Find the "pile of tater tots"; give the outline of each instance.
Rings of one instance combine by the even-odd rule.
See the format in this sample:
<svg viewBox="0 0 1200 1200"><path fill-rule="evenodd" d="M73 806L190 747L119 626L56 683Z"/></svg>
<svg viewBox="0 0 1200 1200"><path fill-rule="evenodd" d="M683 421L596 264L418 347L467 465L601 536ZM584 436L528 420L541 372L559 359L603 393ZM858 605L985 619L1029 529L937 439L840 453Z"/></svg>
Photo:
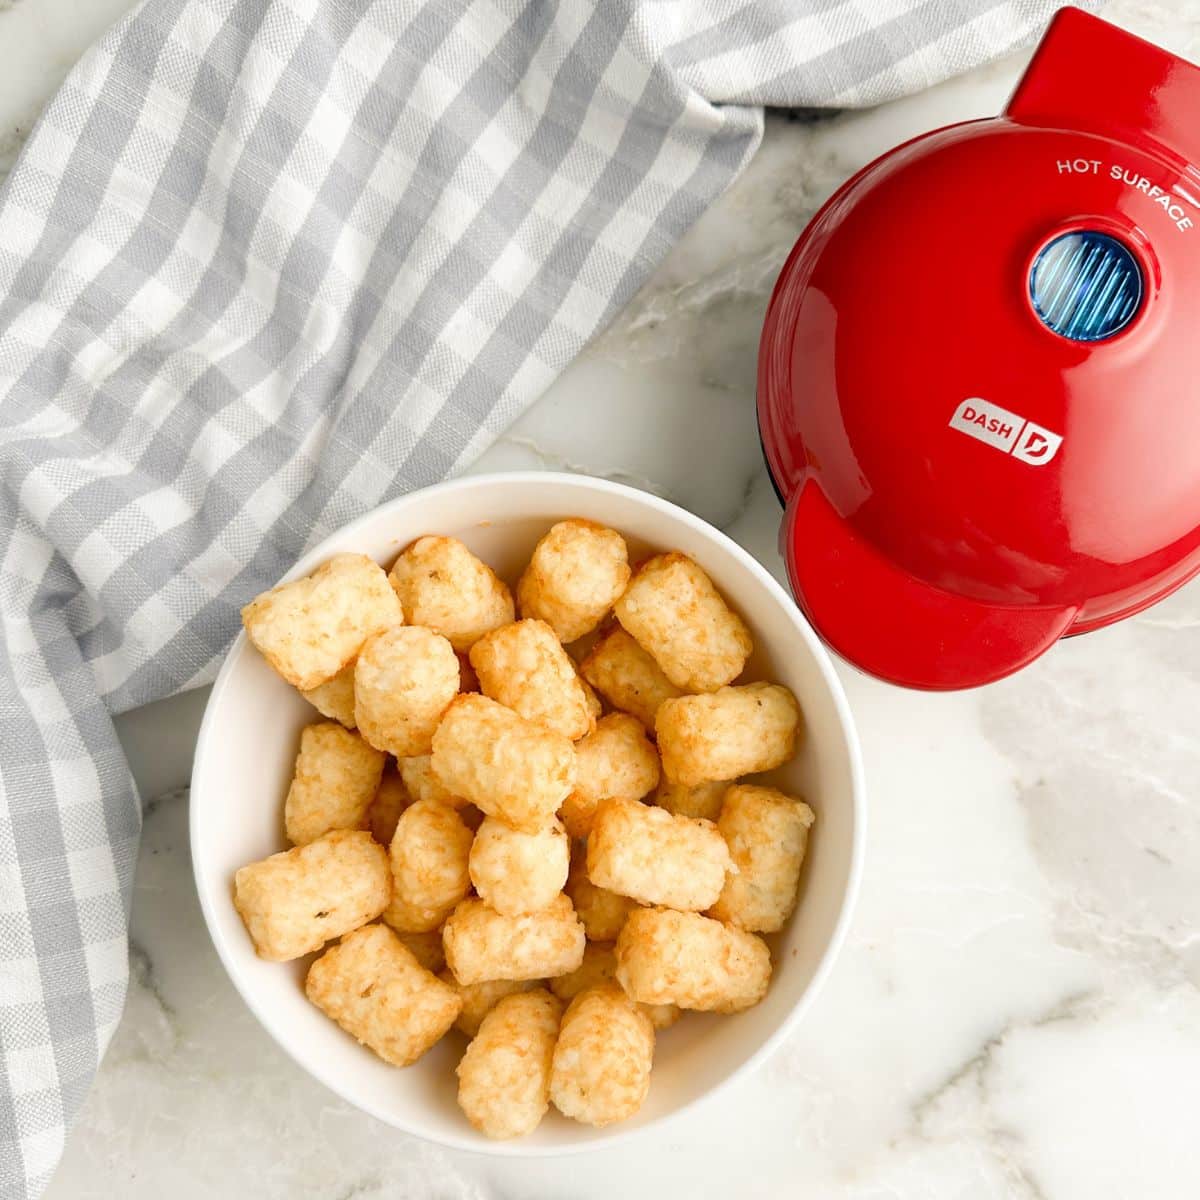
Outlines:
<svg viewBox="0 0 1200 1200"><path fill-rule="evenodd" d="M285 962L321 951L308 969L304 990L311 1002L381 1059L400 1068L412 1064L454 1027L469 1039L457 1067L459 1105L472 1125L492 1139L533 1132L552 1103L565 1116L599 1127L635 1115L648 1092L656 1035L690 1009L734 1014L760 1002L769 984L772 958L762 934L779 930L794 910L812 810L776 788L735 781L778 767L793 757L801 712L788 689L765 681L736 684L753 649L750 632L697 563L679 552L657 554L631 569L623 536L593 522L571 518L545 532L513 592L454 537L424 536L403 550L388 574L366 555L339 554L308 576L265 592L242 611L247 636L269 664L327 719L304 727L283 814L289 849L236 871L235 904L261 958Z"/></svg>

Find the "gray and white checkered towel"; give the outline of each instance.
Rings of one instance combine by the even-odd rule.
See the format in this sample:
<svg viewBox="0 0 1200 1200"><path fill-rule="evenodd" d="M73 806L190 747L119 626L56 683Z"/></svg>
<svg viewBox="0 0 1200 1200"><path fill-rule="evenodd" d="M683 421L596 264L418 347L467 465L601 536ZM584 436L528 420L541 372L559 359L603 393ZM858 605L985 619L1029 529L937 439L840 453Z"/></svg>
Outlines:
<svg viewBox="0 0 1200 1200"><path fill-rule="evenodd" d="M0 1186L5 1197L34 1196L45 1186L123 1006L127 924L140 804L113 733L111 714L210 680L237 627L239 606L286 570L305 546L381 500L452 474L483 450L613 315L757 148L764 106L865 105L922 87L1032 38L1056 5L1049 0L558 0L148 0L84 57L46 113L0 196L0 601L6 651L0 664Z"/></svg>

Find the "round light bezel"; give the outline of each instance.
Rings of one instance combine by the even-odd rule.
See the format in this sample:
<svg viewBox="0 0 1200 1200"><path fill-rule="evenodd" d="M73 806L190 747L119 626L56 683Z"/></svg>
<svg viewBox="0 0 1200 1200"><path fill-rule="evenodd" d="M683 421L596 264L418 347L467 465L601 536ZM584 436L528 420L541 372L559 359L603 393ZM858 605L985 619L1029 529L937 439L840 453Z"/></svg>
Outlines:
<svg viewBox="0 0 1200 1200"><path fill-rule="evenodd" d="M1126 332L1136 321L1144 307L1147 295L1147 267L1138 251L1124 238L1109 229L1073 225L1057 231L1041 243L1031 258L1026 274L1028 303L1034 315L1042 326L1057 337L1076 344L1091 345L1107 342ZM1096 255L1116 260L1108 264L1109 280L1117 278L1116 291L1110 296L1102 286L1100 303L1091 311L1084 307L1082 314L1074 301L1064 305L1064 297L1080 287L1096 287ZM1058 249L1058 256L1048 267L1052 271L1065 271L1061 278L1055 275L1039 284L1039 273L1047 267L1048 257ZM1073 243L1076 255L1083 255L1081 263L1063 262L1064 249ZM1093 279L1088 283L1084 266L1091 261ZM1043 290L1048 287L1056 289L1049 296ZM1098 321L1106 307L1109 314ZM1125 297L1120 304L1115 303L1119 295ZM1074 273L1077 283L1068 283Z"/></svg>

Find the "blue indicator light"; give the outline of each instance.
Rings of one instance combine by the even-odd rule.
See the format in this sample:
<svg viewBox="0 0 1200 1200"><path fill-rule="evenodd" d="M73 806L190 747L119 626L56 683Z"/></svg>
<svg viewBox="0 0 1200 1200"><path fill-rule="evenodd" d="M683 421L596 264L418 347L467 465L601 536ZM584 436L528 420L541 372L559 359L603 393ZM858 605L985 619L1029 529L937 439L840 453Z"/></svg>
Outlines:
<svg viewBox="0 0 1200 1200"><path fill-rule="evenodd" d="M1029 282L1031 301L1038 316L1049 329L1068 339L1081 342L1092 342L1111 337L1131 321L1140 307L1144 291L1142 274L1134 255L1123 243L1110 235L1093 231L1077 231L1057 236L1041 250L1032 267Z"/></svg>

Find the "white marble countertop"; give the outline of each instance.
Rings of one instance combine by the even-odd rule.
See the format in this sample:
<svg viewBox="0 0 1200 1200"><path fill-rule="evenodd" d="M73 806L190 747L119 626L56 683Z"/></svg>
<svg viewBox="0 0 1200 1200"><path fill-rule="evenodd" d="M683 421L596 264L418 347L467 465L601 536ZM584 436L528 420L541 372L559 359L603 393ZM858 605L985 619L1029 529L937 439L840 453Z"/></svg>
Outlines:
<svg viewBox="0 0 1200 1200"><path fill-rule="evenodd" d="M402 1198L835 1197L844 1200L1163 1200L1200 1194L1200 934L1195 915L1200 873L1200 583L1164 604L1118 627L1061 645L1017 678L971 694L906 694L839 666L861 731L870 787L871 827L865 883L849 942L820 1000L790 1042L756 1076L661 1133L588 1158L520 1163L452 1153L402 1135L355 1112L298 1070L259 1028L224 977L201 921L188 865L186 781L204 694L191 694L126 717L119 723L147 804L134 904L131 988L125 1017L48 1195L53 1198ZM760 461L752 404L757 333L771 283L789 246L819 202L855 168L910 134L998 109L1023 64L1018 57L874 112L795 122L776 117L753 167L693 231L614 326L477 466L477 471L539 466L604 475L666 494L724 528L777 572L778 507ZM0 173L8 168L41 105L77 55L131 0L0 0ZM1107 15L1189 57L1200 58L1200 3L1122 0Z"/></svg>

